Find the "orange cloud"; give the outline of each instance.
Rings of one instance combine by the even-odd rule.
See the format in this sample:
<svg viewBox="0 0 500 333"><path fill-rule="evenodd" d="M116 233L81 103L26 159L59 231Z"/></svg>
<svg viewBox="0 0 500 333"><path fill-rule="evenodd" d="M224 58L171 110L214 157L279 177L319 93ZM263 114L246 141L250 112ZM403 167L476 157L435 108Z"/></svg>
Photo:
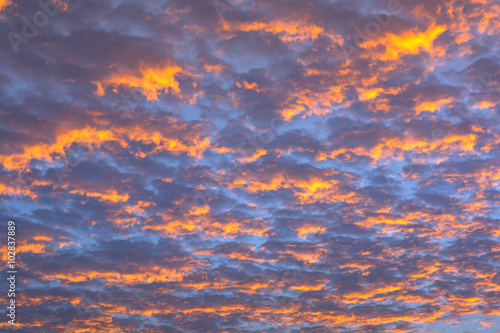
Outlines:
<svg viewBox="0 0 500 333"><path fill-rule="evenodd" d="M348 106L351 102L345 102L348 104L340 104L347 98L342 93L343 85L334 85L323 91L311 90L307 88L297 87L296 91L290 94L288 100L283 105L280 111L281 114L286 121L290 121L295 116L304 113L307 115L315 114L320 115L324 115L332 112L332 108L337 104L340 106Z"/></svg>
<svg viewBox="0 0 500 333"><path fill-rule="evenodd" d="M249 163L253 162L263 156L267 154L267 150L263 149L257 149L257 150L253 156L243 158L239 158L238 161L241 163Z"/></svg>
<svg viewBox="0 0 500 333"><path fill-rule="evenodd" d="M294 20L286 21L279 21L263 22L258 22L236 23L232 24L224 23L224 29L230 31L242 31L246 32L253 31L259 31L273 34L279 36L279 38L285 42L303 41L309 39L313 40L318 38L320 34L324 33L324 29L312 23L305 21L298 21Z"/></svg>
<svg viewBox="0 0 500 333"><path fill-rule="evenodd" d="M321 256L329 252L325 248L312 247L308 247L296 248L287 244L287 249L284 251L279 251L280 254L284 254L291 255L295 259L303 262L307 264L312 264L318 262Z"/></svg>
<svg viewBox="0 0 500 333"><path fill-rule="evenodd" d="M6 7L12 4L12 0L0 0L0 11L1 11Z"/></svg>
<svg viewBox="0 0 500 333"><path fill-rule="evenodd" d="M292 189L294 194L298 199L301 204L308 204L318 202L332 203L339 202L353 203L359 201L357 194L346 190L341 190L339 186L339 181L331 179L323 179L319 177L312 177L305 179L291 177L280 174L263 175L261 174L243 174L235 179L232 183L228 184L229 189L238 188L242 188L254 193L266 191L274 191L282 189Z"/></svg>
<svg viewBox="0 0 500 333"><path fill-rule="evenodd" d="M398 35L392 33L388 33L380 37L375 38L362 42L360 46L373 52L368 52L364 53L364 57L372 57L378 60L389 61L399 60L401 56L408 55L417 54L423 51L429 52L434 55L437 54L442 54L442 50L437 48L433 48L433 44L436 38L446 30L446 26L442 25L431 24L425 31L420 32L416 29L408 30ZM384 47L384 52L377 52L376 50L380 46Z"/></svg>
<svg viewBox="0 0 500 333"><path fill-rule="evenodd" d="M120 194L115 190L109 190L103 193L101 192L93 192L86 190L82 190L74 189L76 190L71 190L70 193L74 194L78 194L84 196L97 198L102 201L107 201L115 203L128 201L130 195L126 194Z"/></svg>
<svg viewBox="0 0 500 333"><path fill-rule="evenodd" d="M245 79L242 83L238 82L235 84L240 88L241 88L249 90L253 90L259 93L264 90L258 87L257 83L248 83Z"/></svg>
<svg viewBox="0 0 500 333"><path fill-rule="evenodd" d="M158 93L168 93L170 92L180 98L182 98L181 92L179 87L179 83L176 78L177 75L184 73L181 67L174 65L167 65L163 67L150 67L144 64L140 64L139 73L134 73L127 69L123 69L119 74L112 74L111 76L98 81L93 82L97 87L96 95L103 96L107 87L117 87L121 85L130 88L141 88L146 97L147 101L158 101Z"/></svg>
<svg viewBox="0 0 500 333"><path fill-rule="evenodd" d="M418 101L416 106L415 107L416 112L417 110L417 115L425 111L435 112L437 110L443 105L446 105L453 102L455 100L451 97L447 98L442 98L437 100L427 101Z"/></svg>
<svg viewBox="0 0 500 333"><path fill-rule="evenodd" d="M110 142L116 142L123 148L129 147L130 140L155 145L152 153L167 151L176 154L181 154L186 153L190 156L200 158L205 150L210 146L210 141L208 137L201 137L201 133L194 136L186 136L187 142L182 141L180 138L170 138L158 130L153 130L147 129L139 125L133 125L133 127L120 127L116 126L111 129L101 129L88 126L81 129L67 129L61 128L58 135L53 139L53 143L40 143L24 147L24 152L10 155L0 155L0 163L6 168L12 170L22 170L26 168L32 159L45 160L52 163L56 160L55 156L66 156L65 151L74 143L83 145L91 149L98 149L104 144ZM175 127L175 123L170 126ZM144 158L145 154L141 156Z"/></svg>
<svg viewBox="0 0 500 333"><path fill-rule="evenodd" d="M29 146L26 146L23 153L8 155L0 155L0 162L5 168L21 170L27 166L32 159L44 159L48 161L53 161L52 154L65 155L65 149L69 148L72 143L79 143L84 144L89 147L98 147L105 142L110 141L119 141L124 146L128 145L123 141L118 139L112 131L108 130L99 130L95 128L87 127L82 129L66 130L62 129L59 135L55 138L53 143L42 143Z"/></svg>
<svg viewBox="0 0 500 333"><path fill-rule="evenodd" d="M46 253L46 248L52 244L53 239L47 236L41 235L37 235L30 239L18 241L17 248L16 246L16 251L20 253L36 253L34 254Z"/></svg>
<svg viewBox="0 0 500 333"><path fill-rule="evenodd" d="M22 196L31 197L32 199L36 199L37 195L31 191L29 187L23 186L19 184L14 186L12 186L0 182L0 195L15 196Z"/></svg>
<svg viewBox="0 0 500 333"><path fill-rule="evenodd" d="M296 229L296 231L299 237L304 237L309 234L313 233L324 232L326 231L326 227L322 226L305 224L306 225L300 226L300 227Z"/></svg>
<svg viewBox="0 0 500 333"><path fill-rule="evenodd" d="M374 163L391 156L392 158L401 159L403 152L410 152L418 154L441 152L466 151L473 152L474 148L478 141L478 136L475 134L458 135L451 133L441 139L420 139L409 136L402 139L398 138L387 138L381 139L379 144L369 150L362 147L336 149L329 152L318 152L316 159L321 161L330 158L334 159L341 154L351 153L362 156L368 156L372 158Z"/></svg>

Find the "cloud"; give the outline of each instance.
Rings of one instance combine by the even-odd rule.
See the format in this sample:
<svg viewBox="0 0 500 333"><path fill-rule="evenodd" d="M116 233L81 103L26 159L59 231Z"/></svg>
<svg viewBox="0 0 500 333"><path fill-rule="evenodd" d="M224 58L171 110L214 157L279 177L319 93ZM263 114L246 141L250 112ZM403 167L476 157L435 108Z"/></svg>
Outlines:
<svg viewBox="0 0 500 333"><path fill-rule="evenodd" d="M355 332L498 331L500 326L498 256L500 235L498 202L500 138L498 131L500 73L499 4L492 0L399 1L219 1L167 1L143 2L136 0L104 1L86 0L78 2L57 1L59 12L15 53L7 37L0 40L0 93L0 220L16 220L19 279L18 331L89 332ZM25 24L40 8L35 1L0 2L0 32L22 34ZM14 331L4 322L1 331Z"/></svg>

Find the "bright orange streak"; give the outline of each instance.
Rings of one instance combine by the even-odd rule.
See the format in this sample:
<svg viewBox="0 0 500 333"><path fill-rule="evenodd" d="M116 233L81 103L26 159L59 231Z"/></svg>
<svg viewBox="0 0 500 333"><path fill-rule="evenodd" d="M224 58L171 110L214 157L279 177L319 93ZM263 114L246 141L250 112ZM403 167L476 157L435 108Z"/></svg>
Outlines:
<svg viewBox="0 0 500 333"><path fill-rule="evenodd" d="M324 29L306 21L290 21L286 22L280 21L273 21L271 22L254 22L242 23L230 25L226 23L224 25L224 29L231 31L243 31L247 32L252 31L260 31L280 36L278 37L286 42L301 41L308 39L312 39L313 40L318 38L320 34L324 33Z"/></svg>
<svg viewBox="0 0 500 333"><path fill-rule="evenodd" d="M76 189L69 192L73 194L78 194L84 196L97 198L102 201L109 201L115 203L128 201L130 195L126 194L120 194L115 190L110 190L105 193L97 192L90 192L86 190L82 190Z"/></svg>
<svg viewBox="0 0 500 333"><path fill-rule="evenodd" d="M241 163L249 163L253 162L263 156L267 154L267 150L263 149L258 149L253 156L250 157L240 158L237 160Z"/></svg>

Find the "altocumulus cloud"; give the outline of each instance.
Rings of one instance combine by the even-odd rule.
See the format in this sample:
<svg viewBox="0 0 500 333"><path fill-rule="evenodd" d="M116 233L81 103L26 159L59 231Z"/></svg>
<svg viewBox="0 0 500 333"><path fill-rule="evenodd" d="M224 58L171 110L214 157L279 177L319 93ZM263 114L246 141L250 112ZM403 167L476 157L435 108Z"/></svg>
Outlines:
<svg viewBox="0 0 500 333"><path fill-rule="evenodd" d="M398 1L394 0L346 1L156 0L6 1L0 1L0 219L17 221L18 229L19 290L16 328L1 320L2 331L31 332L496 332L500 330L499 220L500 144L500 4L493 0Z"/></svg>

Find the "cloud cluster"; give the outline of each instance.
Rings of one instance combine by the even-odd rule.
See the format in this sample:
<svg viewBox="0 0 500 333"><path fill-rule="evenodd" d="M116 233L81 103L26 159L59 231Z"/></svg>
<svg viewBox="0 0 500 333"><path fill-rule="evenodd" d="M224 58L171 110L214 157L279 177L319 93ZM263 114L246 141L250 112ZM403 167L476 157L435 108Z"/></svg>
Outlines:
<svg viewBox="0 0 500 333"><path fill-rule="evenodd" d="M498 332L500 328L500 186L500 4L494 0L380 0L360 1L162 0L0 1L0 201L0 219L18 224L19 299L17 332ZM2 331L15 331L5 320L0 323Z"/></svg>

